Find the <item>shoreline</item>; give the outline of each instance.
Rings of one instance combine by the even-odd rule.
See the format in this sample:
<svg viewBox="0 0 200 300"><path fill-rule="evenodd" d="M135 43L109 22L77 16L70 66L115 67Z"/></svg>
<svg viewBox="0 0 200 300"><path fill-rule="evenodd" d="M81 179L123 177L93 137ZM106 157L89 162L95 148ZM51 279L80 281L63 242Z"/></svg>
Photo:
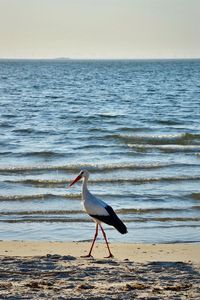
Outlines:
<svg viewBox="0 0 200 300"><path fill-rule="evenodd" d="M200 244L187 243L167 244L142 244L120 243L111 243L110 246L115 259L127 259L138 262L157 261L179 261L196 263L200 263ZM68 255L72 255L76 257L87 254L91 246L91 242L68 242L46 241L6 241L0 240L0 256L43 256L49 254ZM95 258L104 258L107 254L107 250L105 244L101 242L97 242L95 245L92 253Z"/></svg>

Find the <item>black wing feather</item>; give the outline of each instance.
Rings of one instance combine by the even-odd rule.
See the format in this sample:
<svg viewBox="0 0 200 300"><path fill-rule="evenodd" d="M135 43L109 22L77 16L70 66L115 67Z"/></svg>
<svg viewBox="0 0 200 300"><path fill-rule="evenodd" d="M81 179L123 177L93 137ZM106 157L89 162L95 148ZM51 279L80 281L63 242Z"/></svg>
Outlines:
<svg viewBox="0 0 200 300"><path fill-rule="evenodd" d="M116 214L111 206L107 205L105 208L109 215L108 216L98 215L90 215L90 216L103 222L114 227L122 234L123 234L127 233L127 229L125 225L119 218Z"/></svg>

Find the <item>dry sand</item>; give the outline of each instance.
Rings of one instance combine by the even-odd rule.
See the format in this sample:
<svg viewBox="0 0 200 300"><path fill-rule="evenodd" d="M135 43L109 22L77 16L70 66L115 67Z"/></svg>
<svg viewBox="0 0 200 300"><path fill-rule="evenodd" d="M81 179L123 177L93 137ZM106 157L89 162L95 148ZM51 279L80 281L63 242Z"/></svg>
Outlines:
<svg viewBox="0 0 200 300"><path fill-rule="evenodd" d="M151 300L170 299L200 299L200 244L168 244L164 245L144 244L110 244L115 258L111 259L104 259L103 256L107 255L105 245L101 244L97 244L94 250L94 258L86 259L79 256L86 254L91 243L41 242L5 241L0 241L0 299L103 299L147 299Z"/></svg>

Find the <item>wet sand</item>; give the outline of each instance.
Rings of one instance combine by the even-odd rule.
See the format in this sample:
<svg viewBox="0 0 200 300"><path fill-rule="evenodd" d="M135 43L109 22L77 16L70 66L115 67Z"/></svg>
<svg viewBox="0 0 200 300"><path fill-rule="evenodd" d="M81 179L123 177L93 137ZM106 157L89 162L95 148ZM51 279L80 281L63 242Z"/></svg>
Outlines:
<svg viewBox="0 0 200 300"><path fill-rule="evenodd" d="M163 245L153 244L111 244L112 251L115 256L112 260L103 258L107 254L105 245L100 243L95 246L93 258L81 258L80 256L86 254L89 248L90 243L44 242L0 241L0 299L117 299L200 299L200 245L196 244L167 244Z"/></svg>

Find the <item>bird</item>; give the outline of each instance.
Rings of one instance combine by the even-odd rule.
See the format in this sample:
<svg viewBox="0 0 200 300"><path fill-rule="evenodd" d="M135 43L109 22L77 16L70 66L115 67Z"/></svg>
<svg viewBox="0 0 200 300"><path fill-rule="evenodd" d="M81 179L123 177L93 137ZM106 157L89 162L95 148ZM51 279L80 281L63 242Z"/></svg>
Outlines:
<svg viewBox="0 0 200 300"><path fill-rule="evenodd" d="M82 179L83 179L82 190L82 199L84 208L87 214L93 219L96 224L96 228L93 240L88 254L81 257L92 257L92 252L96 239L98 235L98 232L99 226L101 230L108 250L109 255L105 258L110 258L114 257L112 253L111 252L106 234L101 224L102 222L111 226L112 226L118 231L122 234L126 234L127 233L127 229L126 225L122 222L115 212L112 207L102 200L94 196L88 189L87 185L89 177L89 172L86 170L81 170L79 174L67 187L68 188L69 188L77 182Z"/></svg>

